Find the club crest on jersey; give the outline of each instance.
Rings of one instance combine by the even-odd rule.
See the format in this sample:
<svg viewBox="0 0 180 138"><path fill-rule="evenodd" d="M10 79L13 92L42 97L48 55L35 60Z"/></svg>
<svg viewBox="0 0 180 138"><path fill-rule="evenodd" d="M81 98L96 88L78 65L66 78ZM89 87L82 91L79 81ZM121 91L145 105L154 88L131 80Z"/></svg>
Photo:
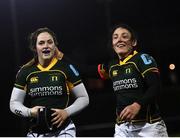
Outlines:
<svg viewBox="0 0 180 138"><path fill-rule="evenodd" d="M33 77L31 78L30 79L30 83L38 83L38 77Z"/></svg>
<svg viewBox="0 0 180 138"><path fill-rule="evenodd" d="M113 76L117 76L118 72L118 70L114 70L112 73Z"/></svg>
<svg viewBox="0 0 180 138"><path fill-rule="evenodd" d="M58 81L58 76L53 75L52 77L51 75L51 81L53 82L54 81Z"/></svg>
<svg viewBox="0 0 180 138"><path fill-rule="evenodd" d="M131 72L131 68L126 68L125 72L126 74L130 74Z"/></svg>
<svg viewBox="0 0 180 138"><path fill-rule="evenodd" d="M75 75L75 76L79 76L79 72L76 70L72 64L69 65L69 66L71 70L72 70Z"/></svg>

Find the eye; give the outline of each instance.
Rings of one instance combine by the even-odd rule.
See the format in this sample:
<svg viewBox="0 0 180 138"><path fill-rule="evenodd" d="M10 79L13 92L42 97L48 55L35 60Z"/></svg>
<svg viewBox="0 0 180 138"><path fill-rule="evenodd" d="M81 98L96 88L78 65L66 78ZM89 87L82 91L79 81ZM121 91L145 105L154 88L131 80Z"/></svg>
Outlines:
<svg viewBox="0 0 180 138"><path fill-rule="evenodd" d="M50 44L53 44L54 43L53 40L52 41L51 39L47 41L49 45Z"/></svg>
<svg viewBox="0 0 180 138"><path fill-rule="evenodd" d="M117 33L116 35L115 33L112 38L115 39L119 38L118 37Z"/></svg>
<svg viewBox="0 0 180 138"><path fill-rule="evenodd" d="M46 42L42 41L39 41L38 44L40 45L42 45Z"/></svg>
<svg viewBox="0 0 180 138"><path fill-rule="evenodd" d="M123 39L130 40L131 36L127 33L123 33L122 36Z"/></svg>

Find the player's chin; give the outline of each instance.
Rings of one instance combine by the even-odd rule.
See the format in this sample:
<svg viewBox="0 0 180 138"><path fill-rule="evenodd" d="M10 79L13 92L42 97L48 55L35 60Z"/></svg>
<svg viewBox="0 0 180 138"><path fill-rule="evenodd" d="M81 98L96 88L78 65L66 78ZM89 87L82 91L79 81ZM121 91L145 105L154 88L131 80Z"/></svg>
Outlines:
<svg viewBox="0 0 180 138"><path fill-rule="evenodd" d="M45 54L42 56L44 60L52 59L53 57L53 55L49 53L50 54Z"/></svg>
<svg viewBox="0 0 180 138"><path fill-rule="evenodd" d="M114 51L119 55L122 56L126 55L127 51L125 50L116 50L118 51Z"/></svg>
<svg viewBox="0 0 180 138"><path fill-rule="evenodd" d="M114 51L118 54L123 54L127 52L128 51L124 48L120 48L116 47L115 49L114 47Z"/></svg>

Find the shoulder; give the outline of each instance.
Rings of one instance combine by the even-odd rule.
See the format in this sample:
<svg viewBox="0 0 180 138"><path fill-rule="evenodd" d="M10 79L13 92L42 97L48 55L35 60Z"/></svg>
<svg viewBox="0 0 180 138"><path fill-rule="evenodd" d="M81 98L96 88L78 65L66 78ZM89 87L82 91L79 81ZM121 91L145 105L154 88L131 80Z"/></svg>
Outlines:
<svg viewBox="0 0 180 138"><path fill-rule="evenodd" d="M27 67L25 66L21 66L16 75L16 78L18 78L26 75L24 74L27 74Z"/></svg>
<svg viewBox="0 0 180 138"><path fill-rule="evenodd" d="M152 70L158 70L157 64L154 58L150 55L146 53L141 53L141 52L137 54L136 53L135 59L134 57L135 63L140 72L144 74L146 72L148 72Z"/></svg>
<svg viewBox="0 0 180 138"><path fill-rule="evenodd" d="M107 62L108 67L110 68L110 67L115 65L118 64L119 64L119 59L111 59L111 60Z"/></svg>
<svg viewBox="0 0 180 138"><path fill-rule="evenodd" d="M19 76L25 76L32 72L34 65L28 66L26 65L28 64L25 64L21 66L18 71L16 75L16 77Z"/></svg>
<svg viewBox="0 0 180 138"><path fill-rule="evenodd" d="M152 64L156 64L156 62L154 58L150 55L146 53L138 52L140 53L138 53L134 56L134 60L135 60L141 64L148 65Z"/></svg>
<svg viewBox="0 0 180 138"><path fill-rule="evenodd" d="M103 70L107 72L108 72L111 67L118 64L119 60L118 62L118 59L111 59L98 65L98 70Z"/></svg>
<svg viewBox="0 0 180 138"><path fill-rule="evenodd" d="M73 64L73 63L68 57L64 56L63 57L62 59L58 59L59 64L61 64L61 66L65 67L63 68L68 68L72 66L75 66L75 64Z"/></svg>
<svg viewBox="0 0 180 138"><path fill-rule="evenodd" d="M58 61L60 66L65 73L72 73L76 75L77 76L79 76L79 73L77 68L75 64L73 64L71 60L68 58L64 56L63 57L63 58Z"/></svg>

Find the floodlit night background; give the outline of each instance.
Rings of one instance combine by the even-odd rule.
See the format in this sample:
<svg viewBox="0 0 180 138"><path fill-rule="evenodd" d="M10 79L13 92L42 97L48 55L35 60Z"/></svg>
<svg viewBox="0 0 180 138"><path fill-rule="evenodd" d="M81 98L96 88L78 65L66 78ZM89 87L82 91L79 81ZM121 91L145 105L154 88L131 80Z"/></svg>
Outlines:
<svg viewBox="0 0 180 138"><path fill-rule="evenodd" d="M26 130L25 120L16 116L9 111L9 100L16 74L20 67L32 58L32 54L28 47L28 43L27 39L29 34L40 27L47 27L54 31L57 35L59 43L59 49L76 62L81 64L94 65L102 62L108 59L108 52L107 45L109 38L108 33L111 26L119 22L123 22L131 26L138 34L139 41L138 42L139 49L153 56L157 62L161 73L163 90L159 102L162 115L166 123L168 130L170 136L180 136L180 111L178 106L180 103L180 62L179 64L180 54L179 50L180 44L180 10L178 2L173 0L113 0L0 0L0 34L1 52L0 56L1 64L1 91L0 89L1 99L0 136L25 136ZM97 78L89 78L82 76L90 97L90 105L84 111L73 118L77 128L77 136L113 136L114 131L115 111L115 101L110 81L102 81ZM169 64L174 64L176 69L172 70L169 69Z"/></svg>

